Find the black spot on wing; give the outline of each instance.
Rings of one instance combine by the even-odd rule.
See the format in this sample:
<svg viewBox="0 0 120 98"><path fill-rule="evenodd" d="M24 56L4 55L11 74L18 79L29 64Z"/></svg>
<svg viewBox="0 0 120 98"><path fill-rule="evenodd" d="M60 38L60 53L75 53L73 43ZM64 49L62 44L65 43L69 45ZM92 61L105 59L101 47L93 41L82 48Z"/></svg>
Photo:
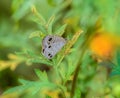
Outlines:
<svg viewBox="0 0 120 98"><path fill-rule="evenodd" d="M44 54L45 49L43 49L42 51Z"/></svg>
<svg viewBox="0 0 120 98"><path fill-rule="evenodd" d="M51 46L48 46L48 48L51 48Z"/></svg>
<svg viewBox="0 0 120 98"><path fill-rule="evenodd" d="M49 38L48 41L52 41L52 38Z"/></svg>
<svg viewBox="0 0 120 98"><path fill-rule="evenodd" d="M52 58L52 56L49 52L48 56L51 58Z"/></svg>

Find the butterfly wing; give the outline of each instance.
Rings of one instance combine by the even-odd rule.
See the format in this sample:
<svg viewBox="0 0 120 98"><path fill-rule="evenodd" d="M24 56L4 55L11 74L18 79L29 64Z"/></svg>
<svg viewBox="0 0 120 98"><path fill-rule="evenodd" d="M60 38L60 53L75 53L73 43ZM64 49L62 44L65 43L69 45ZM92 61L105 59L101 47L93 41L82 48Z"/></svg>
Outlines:
<svg viewBox="0 0 120 98"><path fill-rule="evenodd" d="M49 59L53 58L56 54L56 53L60 51L63 46L65 45L66 41L65 39L59 36L53 35L49 35L45 37L42 42L42 51L43 55Z"/></svg>

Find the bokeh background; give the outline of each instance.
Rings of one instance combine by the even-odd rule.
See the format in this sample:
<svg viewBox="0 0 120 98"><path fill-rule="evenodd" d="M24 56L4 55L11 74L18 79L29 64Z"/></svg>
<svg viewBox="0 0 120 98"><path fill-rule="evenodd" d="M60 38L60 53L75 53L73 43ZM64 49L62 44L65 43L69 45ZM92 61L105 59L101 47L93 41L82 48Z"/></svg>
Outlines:
<svg viewBox="0 0 120 98"><path fill-rule="evenodd" d="M0 0L0 98L26 98L30 96L23 93L21 95L11 94L3 95L3 92L10 88L20 85L18 81L19 77L20 78L37 81L37 77L34 71L35 67L36 68L50 73L52 77L53 72L51 72L51 67L46 64L40 62L29 62L30 60L28 55L21 55L26 52L31 55L30 49L34 52L39 54L41 51L41 38L35 37L37 38L30 38L30 33L41 30L40 21L37 17L34 12L35 8L36 8L38 12L43 16L47 22L51 16L55 15L55 19L53 27L53 30L57 30L61 26L64 24L67 24L63 37L66 37L66 39L70 40L74 34L78 29L82 29L84 34L78 41L75 45L75 49L72 50L74 55L67 55L70 57L64 57L70 59L69 63L73 63L74 67L76 63L80 59L72 62L71 59L76 58L77 59L75 55L80 52L80 49L76 51L76 47L78 47L83 41L83 46L85 40L85 43L90 35L91 39L87 47L87 50L90 51L90 56L85 56L83 62L85 62L81 65L81 69L79 75L78 84L80 89L79 96L74 98L120 98L120 67L119 69L120 63L120 55L119 51L120 43L120 0ZM52 97L44 97L47 98L60 98L58 92L48 92L47 94ZM67 83L65 88L70 89L72 78ZM67 98L69 98L70 93L69 90L66 93ZM63 62L64 67L68 63ZM110 68L112 63L114 67ZM74 73L72 73L71 76L72 77ZM57 77L54 74L53 77ZM39 98L43 98L36 96Z"/></svg>

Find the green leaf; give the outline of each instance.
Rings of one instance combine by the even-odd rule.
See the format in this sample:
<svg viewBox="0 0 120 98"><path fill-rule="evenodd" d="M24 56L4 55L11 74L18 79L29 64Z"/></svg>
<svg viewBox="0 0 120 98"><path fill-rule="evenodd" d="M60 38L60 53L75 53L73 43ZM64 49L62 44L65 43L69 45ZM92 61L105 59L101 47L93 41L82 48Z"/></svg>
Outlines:
<svg viewBox="0 0 120 98"><path fill-rule="evenodd" d="M62 4L56 8L54 13L56 14L54 15L61 14L59 12L66 8L71 4L72 0L68 0L64 1L64 3L60 3Z"/></svg>
<svg viewBox="0 0 120 98"><path fill-rule="evenodd" d="M55 15L51 16L46 25L46 28L49 34L52 34L52 27L54 22L55 16L53 16Z"/></svg>
<svg viewBox="0 0 120 98"><path fill-rule="evenodd" d="M37 56L33 51L29 50L28 51L27 49L26 54L31 57L36 57Z"/></svg>
<svg viewBox="0 0 120 98"><path fill-rule="evenodd" d="M39 21L41 25L45 25L46 24L46 20L44 18L37 10L35 6L32 6L32 11L36 17Z"/></svg>
<svg viewBox="0 0 120 98"><path fill-rule="evenodd" d="M53 98L51 97L47 95L46 94L46 98Z"/></svg>
<svg viewBox="0 0 120 98"><path fill-rule="evenodd" d="M4 94L12 93L15 92L20 93L30 88L32 88L30 87L34 85L31 83L33 82L21 79L18 80L23 84L23 85L11 88L4 92Z"/></svg>
<svg viewBox="0 0 120 98"><path fill-rule="evenodd" d="M42 32L46 34L47 34L47 31L45 27L45 24L42 24L39 19L35 18L33 18L32 21L35 22L41 31Z"/></svg>
<svg viewBox="0 0 120 98"><path fill-rule="evenodd" d="M41 81L48 81L47 73L45 71L43 72L39 71L41 70L35 69L35 72L38 77Z"/></svg>
<svg viewBox="0 0 120 98"><path fill-rule="evenodd" d="M13 16L13 18L17 21L24 17L28 12L29 14L30 9L29 11L30 7L34 4L34 1L32 0L26 1L28 0L24 0L24 3L22 0L22 2L18 7L16 11L16 9L12 9L15 10ZM17 2L15 3L13 4L15 4L19 3ZM16 5L11 5L14 6ZM13 6L13 8L14 8L14 7Z"/></svg>
<svg viewBox="0 0 120 98"><path fill-rule="evenodd" d="M59 28L59 29L55 31L55 34L62 36L65 31L65 29L67 25L68 24L64 24L64 25Z"/></svg>
<svg viewBox="0 0 120 98"><path fill-rule="evenodd" d="M46 89L49 88L54 89L52 88L58 87L52 83L48 82L43 81L45 82L42 82L38 81L40 82L36 81L38 82L34 81L29 81L21 79L20 80L20 81L23 85L12 88L11 88L4 92L4 94L6 94L15 92L20 93L26 91L24 90L29 90L33 93L30 93L33 95L39 92L41 89L46 88Z"/></svg>
<svg viewBox="0 0 120 98"><path fill-rule="evenodd" d="M20 55L20 56L25 54L25 52L23 51L19 52L15 52L16 55Z"/></svg>
<svg viewBox="0 0 120 98"><path fill-rule="evenodd" d="M110 76L119 75L120 75L120 52L118 50L116 56L117 61L117 65L113 65L113 66L112 69L113 67L111 74L110 72Z"/></svg>
<svg viewBox="0 0 120 98"><path fill-rule="evenodd" d="M110 76L119 75L120 75L120 66L116 66L112 71L110 74Z"/></svg>
<svg viewBox="0 0 120 98"><path fill-rule="evenodd" d="M44 36L43 32L39 31L34 31L36 32L32 32L29 36L29 38L38 37L40 37L42 39L45 35Z"/></svg>
<svg viewBox="0 0 120 98"><path fill-rule="evenodd" d="M120 75L120 71L114 71L110 73L110 76Z"/></svg>
<svg viewBox="0 0 120 98"><path fill-rule="evenodd" d="M110 73L110 76L120 75L120 71L114 71Z"/></svg>
<svg viewBox="0 0 120 98"><path fill-rule="evenodd" d="M81 92L80 88L76 88L75 97L73 98L81 98Z"/></svg>
<svg viewBox="0 0 120 98"><path fill-rule="evenodd" d="M27 84L29 81L22 79L17 80L22 84Z"/></svg>
<svg viewBox="0 0 120 98"><path fill-rule="evenodd" d="M18 87L11 88L4 92L3 94L6 94L16 92L16 91L20 93L21 92L23 91L23 87L21 86L16 86Z"/></svg>
<svg viewBox="0 0 120 98"><path fill-rule="evenodd" d="M120 51L117 52L117 58L116 56L117 59L117 63L119 67L120 65Z"/></svg>
<svg viewBox="0 0 120 98"><path fill-rule="evenodd" d="M53 63L52 62L42 58L43 57L38 57L36 58L31 58L30 57L29 62L36 63L40 63L45 64L49 66L53 66Z"/></svg>
<svg viewBox="0 0 120 98"><path fill-rule="evenodd" d="M44 57L42 54L37 54L30 50L26 50L28 51L20 52L16 52L16 54L27 58L24 59L28 61L27 62L28 64L35 63L40 63L45 64L49 66L53 66L54 65L53 62L45 58Z"/></svg>

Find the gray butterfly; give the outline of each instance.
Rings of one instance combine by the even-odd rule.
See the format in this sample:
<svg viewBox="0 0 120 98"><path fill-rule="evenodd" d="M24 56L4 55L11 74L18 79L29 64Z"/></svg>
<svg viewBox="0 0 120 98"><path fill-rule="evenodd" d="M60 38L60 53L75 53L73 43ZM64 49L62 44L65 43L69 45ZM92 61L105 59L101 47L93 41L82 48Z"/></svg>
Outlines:
<svg viewBox="0 0 120 98"><path fill-rule="evenodd" d="M42 53L46 58L51 59L57 54L66 43L66 40L63 38L59 36L55 35L48 35L43 39L42 44Z"/></svg>

